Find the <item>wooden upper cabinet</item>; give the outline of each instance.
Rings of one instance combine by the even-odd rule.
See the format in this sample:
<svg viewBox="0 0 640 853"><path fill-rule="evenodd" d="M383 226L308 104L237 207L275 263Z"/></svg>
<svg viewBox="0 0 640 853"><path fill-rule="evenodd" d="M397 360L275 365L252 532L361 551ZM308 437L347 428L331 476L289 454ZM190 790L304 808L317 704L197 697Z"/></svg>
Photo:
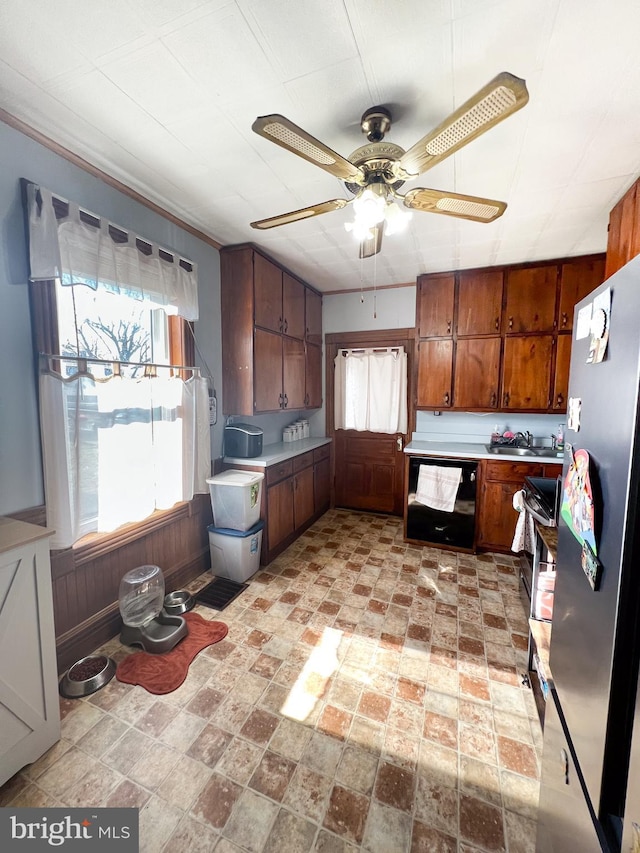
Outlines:
<svg viewBox="0 0 640 853"><path fill-rule="evenodd" d="M640 191L638 187L639 181L636 181L614 207L610 214L606 258L605 278L609 277L640 252Z"/></svg>
<svg viewBox="0 0 640 853"><path fill-rule="evenodd" d="M452 399L453 339L448 339L420 340L418 351L418 368L417 407L439 409L452 407Z"/></svg>
<svg viewBox="0 0 640 853"><path fill-rule="evenodd" d="M283 334L302 340L305 336L306 323L305 316L305 287L302 282L283 271L282 278L282 330Z"/></svg>
<svg viewBox="0 0 640 853"><path fill-rule="evenodd" d="M504 343L503 376L503 387L500 407L504 410L548 410L550 406L551 382L551 363L554 339L552 335L525 335L506 337Z"/></svg>
<svg viewBox="0 0 640 853"><path fill-rule="evenodd" d="M306 302L305 306L306 326L306 338L309 343L320 345L322 344L322 296L311 289L306 287Z"/></svg>
<svg viewBox="0 0 640 853"><path fill-rule="evenodd" d="M322 347L307 343L305 354L305 408L320 408L322 405Z"/></svg>
<svg viewBox="0 0 640 853"><path fill-rule="evenodd" d="M499 404L499 378L501 339L497 337L484 337L482 338L460 338L457 343L455 364L453 405L457 409L495 409Z"/></svg>
<svg viewBox="0 0 640 853"><path fill-rule="evenodd" d="M458 306L456 324L457 336L478 335L500 335L503 289L503 270L476 270L474 271L464 271L459 274L458 287Z"/></svg>
<svg viewBox="0 0 640 853"><path fill-rule="evenodd" d="M221 321L222 343L223 409L225 415L250 415L287 409L319 408L322 404L322 355L320 346L312 354L311 379L307 379L307 328L320 345L322 341L322 298L304 282L285 270L249 243L221 249ZM305 399L313 401L306 405Z"/></svg>
<svg viewBox="0 0 640 853"><path fill-rule="evenodd" d="M513 334L553 331L555 327L555 311L558 271L557 264L521 268L507 271L506 278L505 334Z"/></svg>
<svg viewBox="0 0 640 853"><path fill-rule="evenodd" d="M455 275L451 273L442 275L422 275L418 277L417 300L417 314L419 337L442 337L451 336L453 332L453 325L455 298Z"/></svg>
<svg viewBox="0 0 640 853"><path fill-rule="evenodd" d="M563 412L567 410L568 387L571 352L572 340L572 335L568 334L561 334L557 336L556 349L556 356L552 394L551 403L551 407L554 411Z"/></svg>
<svg viewBox="0 0 640 853"><path fill-rule="evenodd" d="M583 258L563 263L560 272L560 296L558 312L558 331L571 331L573 327L574 306L604 281L605 261L603 255L591 258Z"/></svg>
<svg viewBox="0 0 640 853"><path fill-rule="evenodd" d="M275 264L256 252L254 256L254 319L257 326L278 332L282 331L283 318L282 314L283 274L281 269Z"/></svg>
<svg viewBox="0 0 640 853"><path fill-rule="evenodd" d="M303 409L305 405L305 342L283 336L282 340L283 362L283 378L282 382L283 392L283 409Z"/></svg>
<svg viewBox="0 0 640 853"><path fill-rule="evenodd" d="M251 414L261 412L277 411L283 408L283 337L278 333L260 329L255 329L254 336L254 393L253 410L241 414Z"/></svg>

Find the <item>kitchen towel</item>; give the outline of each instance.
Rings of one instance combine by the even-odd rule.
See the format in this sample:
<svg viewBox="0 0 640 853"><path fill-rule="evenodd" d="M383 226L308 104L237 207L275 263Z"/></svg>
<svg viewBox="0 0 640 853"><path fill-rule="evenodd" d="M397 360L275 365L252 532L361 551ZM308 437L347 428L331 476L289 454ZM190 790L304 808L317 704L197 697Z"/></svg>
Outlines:
<svg viewBox="0 0 640 853"><path fill-rule="evenodd" d="M524 490L519 490L514 493L513 498L513 508L518 512L518 516L511 550L517 553L523 551L533 554L535 542L535 529L533 516L526 510L524 502Z"/></svg>
<svg viewBox="0 0 640 853"><path fill-rule="evenodd" d="M420 465L415 500L429 507L446 512L453 512L456 498L462 474L462 469L455 467L447 467L432 465Z"/></svg>

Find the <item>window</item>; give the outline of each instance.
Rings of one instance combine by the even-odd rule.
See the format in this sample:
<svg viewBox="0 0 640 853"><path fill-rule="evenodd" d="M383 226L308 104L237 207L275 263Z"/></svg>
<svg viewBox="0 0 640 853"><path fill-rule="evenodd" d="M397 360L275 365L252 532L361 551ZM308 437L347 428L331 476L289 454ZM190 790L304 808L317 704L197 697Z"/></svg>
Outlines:
<svg viewBox="0 0 640 853"><path fill-rule="evenodd" d="M39 387L47 521L56 531L51 547L67 547L89 532L109 532L207 490L206 478L210 473L207 382L193 366L193 339L187 317L197 318L197 282L193 265L152 244L52 196L47 191L30 184L29 201L32 309L37 350L41 355Z"/></svg>
<svg viewBox="0 0 640 853"><path fill-rule="evenodd" d="M143 363L170 364L168 318L163 309L156 309L128 294L113 294L107 288L99 287L95 290L83 285L65 286L56 281L57 328L60 354L111 361Z"/></svg>

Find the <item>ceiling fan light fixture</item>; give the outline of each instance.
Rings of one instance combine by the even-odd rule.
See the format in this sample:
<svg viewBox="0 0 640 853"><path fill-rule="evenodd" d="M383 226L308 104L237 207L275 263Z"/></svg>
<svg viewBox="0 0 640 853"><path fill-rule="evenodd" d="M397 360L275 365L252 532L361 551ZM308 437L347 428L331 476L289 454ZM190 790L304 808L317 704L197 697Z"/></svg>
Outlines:
<svg viewBox="0 0 640 853"><path fill-rule="evenodd" d="M385 235L392 236L405 231L412 216L411 211L403 211L396 202L392 202L387 205L385 212Z"/></svg>
<svg viewBox="0 0 640 853"><path fill-rule="evenodd" d="M355 222L369 229L383 221L385 217L387 187L381 184L375 184L361 191L353 202L355 214Z"/></svg>

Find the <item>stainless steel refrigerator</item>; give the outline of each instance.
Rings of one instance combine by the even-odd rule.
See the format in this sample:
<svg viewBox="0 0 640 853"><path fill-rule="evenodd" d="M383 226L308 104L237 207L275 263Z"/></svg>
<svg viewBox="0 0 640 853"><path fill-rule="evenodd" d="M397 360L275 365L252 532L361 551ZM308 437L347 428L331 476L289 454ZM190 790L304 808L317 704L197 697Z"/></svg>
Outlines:
<svg viewBox="0 0 640 853"><path fill-rule="evenodd" d="M584 466L587 453L589 478L577 488L573 479L565 491L563 511L558 527L558 553L550 647L551 688L545 711L542 771L536 853L620 853L640 853L640 835L633 824L640 823L640 702L637 698L640 657L640 521L638 488L640 480L639 416L640 356L640 257L635 258L575 307L569 387L569 404L563 477L576 472L576 459ZM574 508L575 497L579 490L584 500L583 517Z"/></svg>

